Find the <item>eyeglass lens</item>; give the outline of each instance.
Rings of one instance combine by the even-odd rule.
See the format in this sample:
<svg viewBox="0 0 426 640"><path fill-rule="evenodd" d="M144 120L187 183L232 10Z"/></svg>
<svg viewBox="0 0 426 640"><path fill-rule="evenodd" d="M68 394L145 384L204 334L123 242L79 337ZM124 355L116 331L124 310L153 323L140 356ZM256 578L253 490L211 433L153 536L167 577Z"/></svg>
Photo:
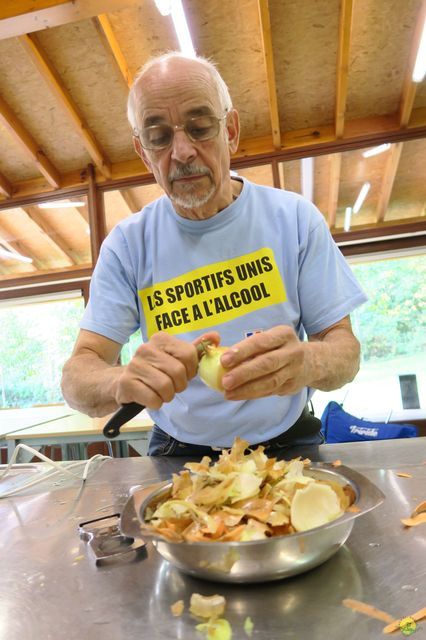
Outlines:
<svg viewBox="0 0 426 640"><path fill-rule="evenodd" d="M216 136L219 131L219 125L220 119L215 116L206 115L188 119L183 126L184 130L192 142L207 140ZM158 124L143 129L141 133L142 141L143 146L148 149L163 149L167 147L171 144L176 129L181 127L173 127L167 124Z"/></svg>

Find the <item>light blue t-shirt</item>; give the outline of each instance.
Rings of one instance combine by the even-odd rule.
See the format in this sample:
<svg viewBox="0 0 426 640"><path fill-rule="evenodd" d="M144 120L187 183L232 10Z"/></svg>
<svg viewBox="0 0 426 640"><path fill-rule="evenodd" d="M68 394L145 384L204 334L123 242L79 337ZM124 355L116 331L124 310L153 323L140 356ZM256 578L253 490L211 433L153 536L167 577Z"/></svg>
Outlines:
<svg viewBox="0 0 426 640"><path fill-rule="evenodd" d="M198 221L183 218L176 213L169 198L164 196L117 225L105 240L91 281L90 300L81 323L81 328L100 334L122 344L140 327L144 342L156 331L163 330L189 342L212 328L220 333L222 346L232 345L247 336L282 324L292 326L301 339L321 331L340 320L365 301L366 297L332 238L322 215L309 201L294 193L256 185L244 179L241 193L233 203L210 219ZM246 401L225 401L222 394L208 388L197 375L185 390L157 411L149 410L152 419L166 432L183 442L224 447L230 447L237 435L255 444L280 434L292 426L302 412L310 392L307 388L293 396L276 396Z"/></svg>

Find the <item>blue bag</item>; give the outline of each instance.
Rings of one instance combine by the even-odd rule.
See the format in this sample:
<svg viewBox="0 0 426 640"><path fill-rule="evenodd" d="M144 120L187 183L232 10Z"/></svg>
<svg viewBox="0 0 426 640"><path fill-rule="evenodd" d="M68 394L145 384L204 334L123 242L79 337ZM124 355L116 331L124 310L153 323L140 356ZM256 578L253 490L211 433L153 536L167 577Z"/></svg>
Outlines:
<svg viewBox="0 0 426 640"><path fill-rule="evenodd" d="M321 417L322 426L321 430L324 436L326 443L337 443L342 442L382 440L387 439L416 437L418 433L416 425L404 424L373 422L358 418L346 412L337 402L332 401L327 404Z"/></svg>

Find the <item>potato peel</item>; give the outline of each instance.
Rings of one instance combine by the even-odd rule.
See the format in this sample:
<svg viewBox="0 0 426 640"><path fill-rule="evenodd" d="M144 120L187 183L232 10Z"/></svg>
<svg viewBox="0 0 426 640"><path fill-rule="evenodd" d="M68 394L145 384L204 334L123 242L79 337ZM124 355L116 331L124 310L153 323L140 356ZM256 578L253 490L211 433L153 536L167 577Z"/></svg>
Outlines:
<svg viewBox="0 0 426 640"><path fill-rule="evenodd" d="M416 506L411 515L411 517L415 517L417 515L421 513L426 512L426 501L422 501Z"/></svg>
<svg viewBox="0 0 426 640"><path fill-rule="evenodd" d="M237 437L231 449L223 449L216 462L205 456L200 463L186 463L180 474L173 474L172 490L145 509L143 529L146 535L159 535L171 542L219 542L260 540L276 536L287 535L325 524L341 516L353 506L354 511L360 511L356 507L357 495L349 483L343 486L340 481L315 479L305 469L311 461L299 457L288 461L267 457L261 445L251 451L247 441Z"/></svg>
<svg viewBox="0 0 426 640"><path fill-rule="evenodd" d="M217 594L210 596L203 596L197 593L192 593L190 601L190 606L189 611L195 616L201 618L218 618L224 613L226 602L224 597Z"/></svg>
<svg viewBox="0 0 426 640"><path fill-rule="evenodd" d="M422 609L404 618L400 619L395 619L383 629L383 633L388 634L393 632L399 629L402 629L402 623L406 620L410 619L416 622L421 620L426 617L426 608L422 608Z"/></svg>
<svg viewBox="0 0 426 640"><path fill-rule="evenodd" d="M421 524L426 523L426 514L424 511L423 513L419 513L414 516L414 517L403 519L401 519L401 521L406 527L410 527L417 526Z"/></svg>
<svg viewBox="0 0 426 640"><path fill-rule="evenodd" d="M328 485L311 483L302 489L298 489L293 498L291 506L291 522L296 531L305 531L325 524L335 519L343 514L338 496L334 490Z"/></svg>
<svg viewBox="0 0 426 640"><path fill-rule="evenodd" d="M176 617L181 616L184 610L184 602L183 600L179 600L172 604L170 608L172 613L172 615Z"/></svg>

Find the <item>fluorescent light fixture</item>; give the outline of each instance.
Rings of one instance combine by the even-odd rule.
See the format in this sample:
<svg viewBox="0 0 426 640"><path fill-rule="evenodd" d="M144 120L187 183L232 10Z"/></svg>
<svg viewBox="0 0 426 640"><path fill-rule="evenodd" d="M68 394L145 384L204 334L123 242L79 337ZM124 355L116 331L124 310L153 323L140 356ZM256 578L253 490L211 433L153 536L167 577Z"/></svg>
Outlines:
<svg viewBox="0 0 426 640"><path fill-rule="evenodd" d="M171 11L171 0L155 0L155 4L158 10L162 16L166 16L170 15Z"/></svg>
<svg viewBox="0 0 426 640"><path fill-rule="evenodd" d="M390 143L386 143L379 145L368 150L362 153L363 157L367 158L370 157L377 155L386 151L390 149L391 145Z"/></svg>
<svg viewBox="0 0 426 640"><path fill-rule="evenodd" d="M426 18L425 21L421 38L414 67L412 78L413 82L419 83L422 82L426 74Z"/></svg>
<svg viewBox="0 0 426 640"><path fill-rule="evenodd" d="M44 202L39 204L38 207L44 209L68 208L80 207L85 206L85 201L50 201Z"/></svg>
<svg viewBox="0 0 426 640"><path fill-rule="evenodd" d="M302 158L301 163L301 185L302 195L306 198L312 202L313 200L313 181L314 161L312 157L307 158Z"/></svg>
<svg viewBox="0 0 426 640"><path fill-rule="evenodd" d="M15 260L22 262L28 263L32 263L34 261L30 258L22 255L17 252L15 252L9 251L0 247L0 258L10 259Z"/></svg>
<svg viewBox="0 0 426 640"><path fill-rule="evenodd" d="M347 232L350 230L351 224L352 208L350 207L346 207L345 213L344 226L344 231Z"/></svg>
<svg viewBox="0 0 426 640"><path fill-rule="evenodd" d="M194 48L183 8L181 0L155 0L155 3L158 10L163 16L171 15L178 40L181 52L189 57L195 57L196 53Z"/></svg>
<svg viewBox="0 0 426 640"><path fill-rule="evenodd" d="M362 187L356 200L352 211L355 215L358 213L369 191L371 186L371 182L365 182Z"/></svg>

